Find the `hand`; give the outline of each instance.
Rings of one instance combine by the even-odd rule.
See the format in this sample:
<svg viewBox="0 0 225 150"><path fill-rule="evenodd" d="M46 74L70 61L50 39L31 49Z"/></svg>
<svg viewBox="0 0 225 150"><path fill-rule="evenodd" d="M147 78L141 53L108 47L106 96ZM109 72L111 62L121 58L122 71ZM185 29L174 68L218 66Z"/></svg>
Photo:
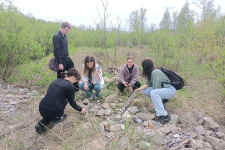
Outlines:
<svg viewBox="0 0 225 150"><path fill-rule="evenodd" d="M128 82L124 82L124 84L123 82L124 86L128 87Z"/></svg>
<svg viewBox="0 0 225 150"><path fill-rule="evenodd" d="M137 91L138 92L142 90L143 89L139 88L134 91Z"/></svg>
<svg viewBox="0 0 225 150"><path fill-rule="evenodd" d="M133 91L133 87L129 87L129 92L132 93Z"/></svg>
<svg viewBox="0 0 225 150"><path fill-rule="evenodd" d="M86 113L86 111L83 107L81 113L82 114Z"/></svg>
<svg viewBox="0 0 225 150"><path fill-rule="evenodd" d="M100 68L97 72L97 74L98 76L101 72Z"/></svg>
<svg viewBox="0 0 225 150"><path fill-rule="evenodd" d="M84 84L84 89L87 90L89 89L87 84L88 83Z"/></svg>
<svg viewBox="0 0 225 150"><path fill-rule="evenodd" d="M63 64L59 64L59 70L64 70L64 68Z"/></svg>

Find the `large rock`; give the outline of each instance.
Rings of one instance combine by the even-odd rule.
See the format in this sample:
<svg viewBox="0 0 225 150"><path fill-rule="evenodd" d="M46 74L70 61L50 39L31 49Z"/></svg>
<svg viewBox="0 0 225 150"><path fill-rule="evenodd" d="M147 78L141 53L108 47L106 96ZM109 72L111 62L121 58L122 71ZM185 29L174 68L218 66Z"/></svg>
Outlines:
<svg viewBox="0 0 225 150"><path fill-rule="evenodd" d="M203 117L203 119L206 123L207 127L208 127L214 131L216 131L219 127L219 125L210 117Z"/></svg>
<svg viewBox="0 0 225 150"><path fill-rule="evenodd" d="M156 116L154 114L140 113L139 113L135 115L137 116L137 117L142 119L143 120L148 121L146 120L151 120Z"/></svg>
<svg viewBox="0 0 225 150"><path fill-rule="evenodd" d="M225 141L221 140L211 136L206 136L206 141L216 150L224 150L225 146Z"/></svg>

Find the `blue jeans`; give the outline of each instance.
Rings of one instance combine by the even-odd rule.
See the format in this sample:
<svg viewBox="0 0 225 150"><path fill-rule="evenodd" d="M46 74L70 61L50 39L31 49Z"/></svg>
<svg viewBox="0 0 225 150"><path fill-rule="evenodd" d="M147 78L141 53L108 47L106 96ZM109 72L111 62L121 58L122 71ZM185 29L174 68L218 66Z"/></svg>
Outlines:
<svg viewBox="0 0 225 150"><path fill-rule="evenodd" d="M84 83L83 81L80 85L80 89L84 91L86 93L87 97L87 98L91 98L93 94L93 91L91 90L95 90L96 91L95 95L98 97L100 97L100 94L103 87L100 83L94 84L90 83L86 83L88 84L88 90L85 90L84 87Z"/></svg>
<svg viewBox="0 0 225 150"><path fill-rule="evenodd" d="M150 98L151 98L152 101L155 109L156 111L156 116L164 116L168 115L167 111L164 108L164 106L162 102L163 99L168 99L174 97L176 93L176 89L172 86L171 86L168 88L153 89L152 87L149 87L143 90L142 93Z"/></svg>

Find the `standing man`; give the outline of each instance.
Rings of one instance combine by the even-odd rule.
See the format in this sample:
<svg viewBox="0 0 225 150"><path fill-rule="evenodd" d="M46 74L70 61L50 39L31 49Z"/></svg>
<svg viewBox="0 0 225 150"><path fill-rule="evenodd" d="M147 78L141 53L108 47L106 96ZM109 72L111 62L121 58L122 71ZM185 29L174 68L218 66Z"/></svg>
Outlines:
<svg viewBox="0 0 225 150"><path fill-rule="evenodd" d="M59 71L57 73L57 78L60 78L60 73L63 72L67 71L72 68L75 68L73 62L69 56L68 45L67 35L69 32L71 28L71 27L70 23L66 22L64 22L61 24L61 28L53 37L54 55L55 56L59 64ZM80 90L79 89L78 82L74 83L76 91Z"/></svg>

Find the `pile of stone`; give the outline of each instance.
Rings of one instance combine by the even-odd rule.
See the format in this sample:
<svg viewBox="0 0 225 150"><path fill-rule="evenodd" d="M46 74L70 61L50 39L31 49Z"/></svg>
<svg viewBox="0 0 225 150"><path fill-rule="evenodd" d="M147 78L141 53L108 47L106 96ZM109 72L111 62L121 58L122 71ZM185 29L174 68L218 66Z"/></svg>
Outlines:
<svg viewBox="0 0 225 150"><path fill-rule="evenodd" d="M12 85L0 84L0 114L5 113L11 112L16 110L18 106L19 103L27 102L26 101L36 95L38 95L38 92L35 90L30 91L29 89L25 88L16 88Z"/></svg>
<svg viewBox="0 0 225 150"><path fill-rule="evenodd" d="M81 105L86 108L89 116L103 119L99 124L99 132L104 133L107 138L111 139L115 138L115 135L121 135L118 146L122 149L126 149L130 141L129 137L123 136L125 132L129 132L131 128L135 128L135 138L139 141L137 147L143 149L150 149L153 145L158 148L175 150L180 149L198 149L213 150L211 149L221 150L225 148L225 133L215 121L211 117L204 115L204 113L196 111L194 115L187 113L182 117L171 113L171 121L167 124L163 126L159 123L152 120L155 116L155 114L148 111L143 112L136 107L132 106L125 110L125 105L126 97L123 97L125 102L121 102L121 96L120 98L116 95L111 95L105 98L105 100L91 101L85 99ZM82 127L89 129L92 123L87 120Z"/></svg>

